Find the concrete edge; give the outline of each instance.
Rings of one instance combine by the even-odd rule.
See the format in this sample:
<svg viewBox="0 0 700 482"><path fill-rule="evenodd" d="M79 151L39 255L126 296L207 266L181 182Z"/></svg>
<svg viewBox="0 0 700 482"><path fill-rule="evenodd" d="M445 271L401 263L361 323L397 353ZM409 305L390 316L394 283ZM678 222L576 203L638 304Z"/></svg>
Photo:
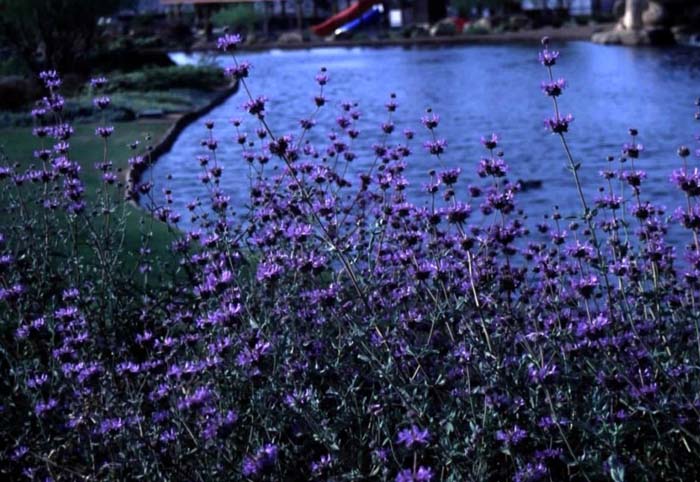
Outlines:
<svg viewBox="0 0 700 482"><path fill-rule="evenodd" d="M219 92L205 105L199 108L181 115L166 132L158 142L147 152L144 155L146 162L138 166L129 166L126 172L126 194L132 204L140 208L139 202L140 196L138 190L134 188L140 183L142 175L157 162L159 158L171 150L175 142L182 132L191 124L224 103L227 99L238 92L239 88L239 82L236 82L232 85L223 89Z"/></svg>

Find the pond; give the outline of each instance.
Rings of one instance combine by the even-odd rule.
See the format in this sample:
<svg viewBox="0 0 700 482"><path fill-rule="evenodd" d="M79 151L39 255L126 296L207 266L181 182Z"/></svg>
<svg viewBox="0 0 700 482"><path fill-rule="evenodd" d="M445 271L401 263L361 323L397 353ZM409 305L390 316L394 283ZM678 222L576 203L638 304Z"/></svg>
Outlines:
<svg viewBox="0 0 700 482"><path fill-rule="evenodd" d="M359 102L361 135L354 149L359 155L353 165L357 173L374 161L370 146L380 138L379 125L386 120L385 104L391 92L396 94L399 107L395 118L397 143L404 128L416 130L407 172L411 200L418 203L425 201L421 190L430 169L441 167L421 147L428 134L419 121L428 106L440 115L439 137L447 139L446 165L462 167L464 191L469 183L478 183L475 169L484 151L479 141L481 135L498 132L511 171L510 178L542 181L542 188L520 193L519 206L525 208L531 219L538 219L555 204L572 213L580 208L559 140L543 129L543 119L553 114L550 100L539 89L547 71L537 62L538 44L481 45L434 48L331 48L239 54L239 60L249 60L253 66L249 82L253 94L270 98L267 117L274 133L301 133L297 121L314 113L313 96L318 92L314 77L320 67L327 67L331 80L325 91L330 104L322 110L313 136L323 142L339 111L339 104L346 100ZM693 134L700 130L694 120L694 101L700 93L700 49L678 47L667 49L611 47L581 42L571 42L555 46L562 54L554 75L565 77L569 85L560 99L563 112L575 115L569 139L576 160L582 163L583 186L592 199L601 181L597 173L608 165L607 155L620 156L622 143L629 141L628 128L638 128L645 149L637 166L648 171L644 194L672 208L680 202L679 192L668 182L671 171L681 164L675 150L682 144L695 147ZM207 135L202 118L183 131L170 152L164 155L144 177L154 179L157 197L165 185L173 189L175 210L185 214L185 204L198 196L206 201L206 190L198 179L200 168L195 157L206 152L200 142ZM254 137L257 122L242 110L245 94L242 90L205 117L216 122L215 136L219 141L218 157L224 166L223 185L240 213L247 200L248 167L236 142L231 118L245 119L244 130ZM232 63L231 57L172 54L177 63L215 62L224 67Z"/></svg>

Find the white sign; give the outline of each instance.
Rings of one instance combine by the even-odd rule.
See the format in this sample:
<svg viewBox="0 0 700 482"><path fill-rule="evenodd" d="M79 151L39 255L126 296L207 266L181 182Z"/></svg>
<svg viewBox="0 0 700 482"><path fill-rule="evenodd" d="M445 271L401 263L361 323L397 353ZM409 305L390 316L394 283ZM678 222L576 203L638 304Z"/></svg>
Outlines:
<svg viewBox="0 0 700 482"><path fill-rule="evenodd" d="M391 28L401 28L403 25L403 17L401 9L393 9L389 11L389 22Z"/></svg>

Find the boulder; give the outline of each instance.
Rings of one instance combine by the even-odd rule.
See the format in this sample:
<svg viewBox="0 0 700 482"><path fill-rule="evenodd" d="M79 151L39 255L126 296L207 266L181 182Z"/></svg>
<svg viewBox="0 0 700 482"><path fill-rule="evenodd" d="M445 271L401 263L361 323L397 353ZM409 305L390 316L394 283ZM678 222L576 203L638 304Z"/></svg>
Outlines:
<svg viewBox="0 0 700 482"><path fill-rule="evenodd" d="M652 1L642 13L642 21L645 27L657 27L666 24L669 20L666 8L658 2Z"/></svg>
<svg viewBox="0 0 700 482"><path fill-rule="evenodd" d="M453 19L449 18L446 18L439 21L432 26L430 30L430 35L435 37L436 36L453 36L457 33L455 24Z"/></svg>
<svg viewBox="0 0 700 482"><path fill-rule="evenodd" d="M672 30L662 27L656 28L649 28L638 30L628 30L621 28L617 28L613 30L595 33L591 39L594 43L609 45L643 46L646 45L654 45L658 46L671 45L675 44L675 39Z"/></svg>
<svg viewBox="0 0 700 482"><path fill-rule="evenodd" d="M295 31L286 32L281 34L278 39L277 42L280 44L286 45L303 43L304 39L303 40L303 35L299 32Z"/></svg>
<svg viewBox="0 0 700 482"><path fill-rule="evenodd" d="M492 22L490 18L482 17L473 23L472 26L474 29L490 31L493 27Z"/></svg>
<svg viewBox="0 0 700 482"><path fill-rule="evenodd" d="M630 46L649 45L650 41L649 37L646 31L642 30L633 30L616 29L608 31L594 33L592 37L592 42L607 45L626 45Z"/></svg>

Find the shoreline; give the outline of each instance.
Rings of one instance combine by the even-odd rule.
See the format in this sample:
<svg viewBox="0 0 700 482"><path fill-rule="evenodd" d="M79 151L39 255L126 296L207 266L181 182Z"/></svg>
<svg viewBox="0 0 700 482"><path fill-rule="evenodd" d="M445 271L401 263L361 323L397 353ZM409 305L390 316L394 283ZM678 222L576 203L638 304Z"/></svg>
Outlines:
<svg viewBox="0 0 700 482"><path fill-rule="evenodd" d="M608 30L613 27L615 23L602 23L593 25L563 27L559 28L547 27L534 30L527 30L511 32L476 34L459 34L452 36L405 38L331 40L315 39L310 41L291 43L269 42L257 44L241 44L237 46L237 51L244 52L260 52L270 50L300 50L322 48L353 48L357 47L372 48L397 47L435 47L476 44L496 44L540 42L545 35L554 41L590 41L593 34L602 31ZM193 46L183 51L190 52L212 52L217 51L215 42L208 43Z"/></svg>
<svg viewBox="0 0 700 482"><path fill-rule="evenodd" d="M219 106L238 92L240 82L236 82L231 85L216 92L207 104L199 108L185 113L176 118L175 120L162 137L153 145L151 149L144 154L148 160L141 165L135 167L130 166L125 173L126 179L126 192L130 202L140 209L143 209L139 202L141 196L135 186L141 182L141 178L144 173L157 162L159 158L170 151L179 136L187 127Z"/></svg>

